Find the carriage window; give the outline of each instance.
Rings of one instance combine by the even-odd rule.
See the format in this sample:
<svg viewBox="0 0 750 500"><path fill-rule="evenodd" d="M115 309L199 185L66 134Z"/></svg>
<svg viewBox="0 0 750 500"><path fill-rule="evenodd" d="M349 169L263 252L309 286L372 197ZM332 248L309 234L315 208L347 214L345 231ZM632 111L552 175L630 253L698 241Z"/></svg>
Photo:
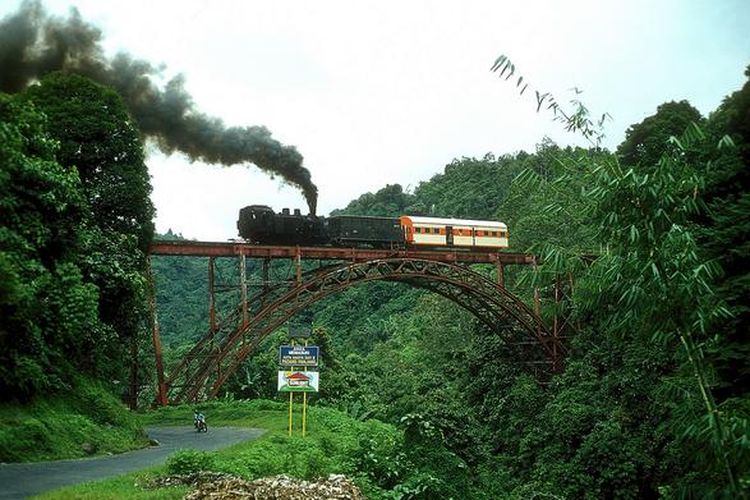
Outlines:
<svg viewBox="0 0 750 500"><path fill-rule="evenodd" d="M421 228L417 227L415 227L414 230L415 233L421 233Z"/></svg>

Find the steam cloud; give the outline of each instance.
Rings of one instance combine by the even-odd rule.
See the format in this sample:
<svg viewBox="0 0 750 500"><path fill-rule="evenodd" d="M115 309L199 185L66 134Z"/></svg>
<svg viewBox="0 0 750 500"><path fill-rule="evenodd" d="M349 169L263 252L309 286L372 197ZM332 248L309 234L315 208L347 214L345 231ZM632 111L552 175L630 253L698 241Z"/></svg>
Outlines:
<svg viewBox="0 0 750 500"><path fill-rule="evenodd" d="M162 90L153 83L150 76L158 76L162 70L146 61L139 60L126 53L119 53L110 60L105 57L100 42L102 35L101 30L83 20L77 10L72 9L69 18L65 19L49 16L39 0L30 0L23 3L18 12L0 20L0 91L11 93L21 91L30 83L53 71L60 70L77 73L115 89L123 98L130 112L143 134L154 139L165 154L180 151L188 155L190 159L226 165L250 162L272 175L278 174L287 182L301 189L312 214L316 212L317 188L311 181L310 172L302 166L303 157L294 147L284 145L272 138L269 130L262 126L238 127L226 127L221 119L210 117L196 110L193 100L184 87L184 79L181 75L170 80Z"/></svg>

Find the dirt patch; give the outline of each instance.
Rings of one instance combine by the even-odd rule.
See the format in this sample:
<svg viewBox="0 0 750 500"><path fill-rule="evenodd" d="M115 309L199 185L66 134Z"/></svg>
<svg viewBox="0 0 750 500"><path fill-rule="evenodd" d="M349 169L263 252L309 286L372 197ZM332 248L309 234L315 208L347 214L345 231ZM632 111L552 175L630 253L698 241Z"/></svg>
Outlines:
<svg viewBox="0 0 750 500"><path fill-rule="evenodd" d="M173 486L179 484L187 484L193 486L193 490L186 496L186 500L224 499L313 500L342 500L346 499L361 500L365 498L357 487L346 477L342 475L333 475L313 481L301 480L282 475L258 479L254 481L247 481L232 475L219 473L202 472L188 475L177 475L162 477L151 482L150 487L158 487Z"/></svg>

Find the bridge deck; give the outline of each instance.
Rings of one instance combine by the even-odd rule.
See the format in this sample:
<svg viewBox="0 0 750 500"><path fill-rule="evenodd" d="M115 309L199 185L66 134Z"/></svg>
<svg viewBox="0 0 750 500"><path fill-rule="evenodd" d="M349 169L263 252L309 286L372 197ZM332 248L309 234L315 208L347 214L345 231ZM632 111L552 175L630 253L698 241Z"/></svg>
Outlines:
<svg viewBox="0 0 750 500"><path fill-rule="evenodd" d="M165 241L155 240L150 247L150 255L230 257L243 255L254 258L295 258L299 255L300 259L341 260L359 262L391 258L410 258L449 262L472 263L534 264L535 256L530 254L489 251L456 251L392 250L321 247L265 246L236 242Z"/></svg>

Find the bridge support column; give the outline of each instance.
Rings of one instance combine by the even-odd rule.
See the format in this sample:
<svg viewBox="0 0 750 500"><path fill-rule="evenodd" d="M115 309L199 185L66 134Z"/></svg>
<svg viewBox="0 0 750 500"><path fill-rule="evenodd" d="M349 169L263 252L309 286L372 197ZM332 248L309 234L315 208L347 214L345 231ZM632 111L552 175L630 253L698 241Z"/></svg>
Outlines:
<svg viewBox="0 0 750 500"><path fill-rule="evenodd" d="M265 305L265 296L270 288L270 265L271 263L270 258L264 258L262 264L262 292L259 309L262 309Z"/></svg>
<svg viewBox="0 0 750 500"><path fill-rule="evenodd" d="M296 284L297 286L301 284L302 280L301 257L300 247L298 245L296 248L296 254L294 260L296 279Z"/></svg>
<svg viewBox="0 0 750 500"><path fill-rule="evenodd" d="M157 375L157 403L161 406L166 406L168 403L168 396L167 387L165 382L162 352L157 311L156 306L155 291L150 256L147 262L147 266L149 285L149 306L151 315L152 331L152 341L154 346L155 360Z"/></svg>
<svg viewBox="0 0 750 500"><path fill-rule="evenodd" d="M504 266L502 262L498 260L496 263L496 276L497 284L502 287L504 288L505 286L504 270Z"/></svg>
<svg viewBox="0 0 750 500"><path fill-rule="evenodd" d="M240 274L241 296L242 322L243 329L248 323L248 314L247 291L246 268L246 257L243 253L240 257Z"/></svg>
<svg viewBox="0 0 750 500"><path fill-rule="evenodd" d="M138 405L138 395L139 391L138 376L139 369L138 352L138 336L136 333L131 339L130 350L131 358L131 362L129 396L129 408L132 410L136 410Z"/></svg>
<svg viewBox="0 0 750 500"><path fill-rule="evenodd" d="M562 361L563 357L560 351L563 341L567 338L568 334L577 330L576 326L572 321L570 304L572 303L572 298L574 286L572 274L566 276L556 275L553 291L555 304L554 315L552 321L552 329L551 334L554 342L553 347L553 372L560 372L562 369Z"/></svg>
<svg viewBox="0 0 750 500"><path fill-rule="evenodd" d="M215 257L209 257L208 268L208 282L209 280L208 288L209 310L209 332L210 342L209 349L212 354L217 350L214 340L217 331L216 316L215 287Z"/></svg>
<svg viewBox="0 0 750 500"><path fill-rule="evenodd" d="M215 335L216 329L216 319L215 296L215 284L214 257L209 257L208 268L208 273L209 287L208 291L209 309L209 330L212 337Z"/></svg>

